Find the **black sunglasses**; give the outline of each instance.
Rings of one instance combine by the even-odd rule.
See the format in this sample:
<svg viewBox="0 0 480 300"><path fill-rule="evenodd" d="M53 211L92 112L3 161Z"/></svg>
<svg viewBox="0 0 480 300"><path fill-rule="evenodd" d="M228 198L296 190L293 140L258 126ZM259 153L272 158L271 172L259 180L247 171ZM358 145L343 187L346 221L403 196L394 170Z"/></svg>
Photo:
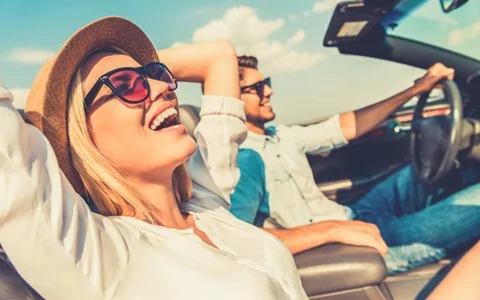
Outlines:
<svg viewBox="0 0 480 300"><path fill-rule="evenodd" d="M266 85L270 87L272 87L272 85L270 77L268 77L263 80L257 82L247 86L240 87L241 94L242 93L250 93L250 91L254 90L258 96L262 99L264 95L264 86Z"/></svg>
<svg viewBox="0 0 480 300"><path fill-rule="evenodd" d="M146 100L150 94L150 86L146 77L164 82L168 85L169 92L176 89L178 85L174 76L164 64L159 62L152 62L137 68L130 67L126 67L115 69L101 76L85 97L84 101L86 109L90 107L94 99L100 90L103 84L107 85L112 91L116 95L123 101L130 104L140 103Z"/></svg>

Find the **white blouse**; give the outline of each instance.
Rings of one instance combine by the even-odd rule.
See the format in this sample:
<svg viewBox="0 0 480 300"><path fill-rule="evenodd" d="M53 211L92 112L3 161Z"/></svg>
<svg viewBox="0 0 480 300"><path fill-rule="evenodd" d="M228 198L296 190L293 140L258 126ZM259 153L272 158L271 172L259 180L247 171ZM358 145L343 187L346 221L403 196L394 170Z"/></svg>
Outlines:
<svg viewBox="0 0 480 300"><path fill-rule="evenodd" d="M18 271L34 289L47 299L257 299L306 299L292 256L282 243L269 234L232 216L228 211L229 195L238 180L239 174L236 164L237 151L246 134L243 105L238 99L205 95L202 100L201 120L196 132L198 150L189 162L189 171L194 182L193 197L181 210L192 213L196 224L219 249L210 247L189 229L178 230L150 224L131 217L107 217L91 212L83 200L73 189L59 168L53 150L44 135L34 127L25 123L12 104L12 95L0 85L0 242Z"/></svg>

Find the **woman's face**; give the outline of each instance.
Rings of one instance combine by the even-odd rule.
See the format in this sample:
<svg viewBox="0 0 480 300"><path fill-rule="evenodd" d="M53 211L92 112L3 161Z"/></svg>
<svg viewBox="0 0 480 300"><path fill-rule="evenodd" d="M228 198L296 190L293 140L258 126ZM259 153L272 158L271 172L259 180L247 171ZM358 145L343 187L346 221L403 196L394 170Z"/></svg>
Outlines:
<svg viewBox="0 0 480 300"><path fill-rule="evenodd" d="M104 84L87 112L87 118L93 134L94 141L100 152L112 162L126 176L139 176L144 180L155 181L164 176L170 176L174 169L185 161L193 154L196 146L192 138L187 134L184 126L171 119L177 117L177 111L178 103L174 92L169 91L166 83L148 78L148 82L150 86L150 96L142 103L130 104L123 101ZM82 67L83 94L86 95L101 76L114 69L125 67L140 67L136 61L127 55L114 53L100 53L91 57Z"/></svg>

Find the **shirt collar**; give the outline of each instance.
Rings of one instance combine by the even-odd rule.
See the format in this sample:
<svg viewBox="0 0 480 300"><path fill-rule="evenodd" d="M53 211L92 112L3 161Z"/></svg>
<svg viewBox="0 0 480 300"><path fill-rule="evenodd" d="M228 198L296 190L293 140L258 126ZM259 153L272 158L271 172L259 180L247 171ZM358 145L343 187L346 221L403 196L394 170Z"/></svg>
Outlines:
<svg viewBox="0 0 480 300"><path fill-rule="evenodd" d="M241 145L250 148L257 148L253 146L257 146L263 147L265 146L267 142L278 139L277 138L277 130L275 126L270 126L265 129L265 134L258 134L251 131L248 131L248 137L246 141Z"/></svg>

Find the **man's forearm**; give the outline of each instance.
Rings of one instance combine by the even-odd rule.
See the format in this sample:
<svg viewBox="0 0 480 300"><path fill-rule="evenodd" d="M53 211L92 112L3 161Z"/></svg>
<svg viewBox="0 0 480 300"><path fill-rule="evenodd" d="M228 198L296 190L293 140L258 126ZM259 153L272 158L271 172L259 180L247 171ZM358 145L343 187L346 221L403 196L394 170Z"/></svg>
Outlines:
<svg viewBox="0 0 480 300"><path fill-rule="evenodd" d="M296 254L319 246L333 242L331 238L330 230L331 230L333 225L329 222L321 222L289 229L270 229L264 228L264 230L275 236L285 244L292 254Z"/></svg>
<svg viewBox="0 0 480 300"><path fill-rule="evenodd" d="M344 130L345 136L349 141L363 135L376 127L384 120L409 100L418 94L415 88L411 87L389 98L377 103L357 110L353 112L349 112L342 114L340 121ZM348 127L354 124L354 128Z"/></svg>
<svg viewBox="0 0 480 300"><path fill-rule="evenodd" d="M292 254L296 254L328 243L341 243L349 245L365 246L373 248L383 255L385 255L388 249L376 225L354 220L342 221L330 220L289 229L263 229L275 236L280 240L288 247Z"/></svg>
<svg viewBox="0 0 480 300"><path fill-rule="evenodd" d="M416 80L414 85L406 90L378 103L366 107L353 112L348 112L341 115L340 120L340 124L344 135L347 140L351 140L360 136L375 128L390 115L410 99L419 94L432 90L439 81L443 79L454 80L454 70L446 67L442 64L438 63L428 69L426 74L422 77Z"/></svg>

